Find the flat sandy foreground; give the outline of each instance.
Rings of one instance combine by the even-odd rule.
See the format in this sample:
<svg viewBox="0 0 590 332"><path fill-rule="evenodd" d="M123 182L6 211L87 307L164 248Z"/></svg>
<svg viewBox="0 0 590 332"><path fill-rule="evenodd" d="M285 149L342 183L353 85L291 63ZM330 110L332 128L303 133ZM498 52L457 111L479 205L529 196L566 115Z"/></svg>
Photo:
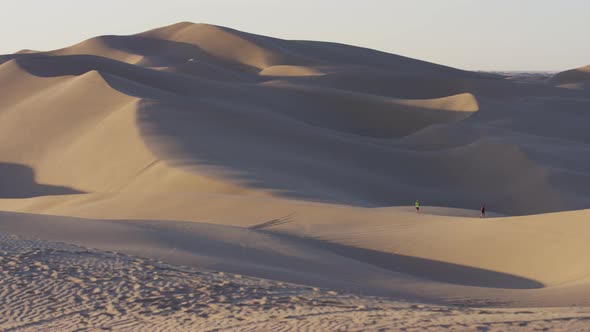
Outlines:
<svg viewBox="0 0 590 332"><path fill-rule="evenodd" d="M16 236L0 235L0 293L3 303L0 313L0 330L5 331L98 331L121 330L180 331L334 331L338 330L363 331L589 331L590 307L508 309L490 308L472 308L430 305L348 294L341 294L335 291L174 265L113 252L107 252L58 243L23 239Z"/></svg>

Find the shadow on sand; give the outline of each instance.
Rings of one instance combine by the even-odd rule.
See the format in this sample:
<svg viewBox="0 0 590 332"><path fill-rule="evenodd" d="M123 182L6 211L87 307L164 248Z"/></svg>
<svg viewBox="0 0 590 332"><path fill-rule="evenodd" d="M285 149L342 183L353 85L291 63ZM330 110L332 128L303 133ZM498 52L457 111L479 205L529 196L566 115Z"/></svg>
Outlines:
<svg viewBox="0 0 590 332"><path fill-rule="evenodd" d="M406 274L429 280L458 285L491 288L516 289L536 289L543 288L544 284L534 280L510 274L462 265L428 259L385 252L329 242L327 241L308 238L302 238L261 229L257 231L269 233L287 239L301 241L311 246L324 250L352 259L388 270Z"/></svg>
<svg viewBox="0 0 590 332"><path fill-rule="evenodd" d="M35 179L35 174L33 169L25 165L9 163L0 163L0 198L28 198L51 195L57 195L80 194L84 192L69 187L46 185L37 183Z"/></svg>

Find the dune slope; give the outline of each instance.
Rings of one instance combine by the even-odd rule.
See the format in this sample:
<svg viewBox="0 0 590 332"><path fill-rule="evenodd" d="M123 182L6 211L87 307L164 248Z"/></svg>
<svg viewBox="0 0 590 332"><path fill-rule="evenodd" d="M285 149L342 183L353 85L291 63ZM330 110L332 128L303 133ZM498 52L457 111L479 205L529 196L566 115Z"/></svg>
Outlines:
<svg viewBox="0 0 590 332"><path fill-rule="evenodd" d="M553 83L562 85L563 84L568 84L577 83L590 80L590 65L558 73L548 80Z"/></svg>

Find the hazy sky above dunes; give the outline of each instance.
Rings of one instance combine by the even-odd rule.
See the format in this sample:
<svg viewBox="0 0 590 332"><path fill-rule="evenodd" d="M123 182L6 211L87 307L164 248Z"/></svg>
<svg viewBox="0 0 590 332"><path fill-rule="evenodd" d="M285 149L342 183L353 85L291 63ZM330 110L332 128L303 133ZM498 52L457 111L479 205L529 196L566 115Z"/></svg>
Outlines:
<svg viewBox="0 0 590 332"><path fill-rule="evenodd" d="M590 43L587 38L590 31L590 0L367 0L363 1L345 0L129 0L61 0L43 1L23 0L3 3L0 18L0 54L16 52L21 49L50 50L71 45L91 37L107 34L130 34L182 21L217 24L249 32L281 38L332 41L362 46L465 69L480 70L563 70L590 64Z"/></svg>

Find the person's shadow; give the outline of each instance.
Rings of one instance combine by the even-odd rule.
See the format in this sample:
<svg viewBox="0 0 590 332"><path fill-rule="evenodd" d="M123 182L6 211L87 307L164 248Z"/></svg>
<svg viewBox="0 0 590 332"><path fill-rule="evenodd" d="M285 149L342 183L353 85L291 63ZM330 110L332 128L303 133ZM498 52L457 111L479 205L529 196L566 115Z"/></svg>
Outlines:
<svg viewBox="0 0 590 332"><path fill-rule="evenodd" d="M13 198L28 198L51 195L64 195L86 193L69 187L40 184L36 182L34 170L26 165L10 163L0 163L0 198L8 199Z"/></svg>

